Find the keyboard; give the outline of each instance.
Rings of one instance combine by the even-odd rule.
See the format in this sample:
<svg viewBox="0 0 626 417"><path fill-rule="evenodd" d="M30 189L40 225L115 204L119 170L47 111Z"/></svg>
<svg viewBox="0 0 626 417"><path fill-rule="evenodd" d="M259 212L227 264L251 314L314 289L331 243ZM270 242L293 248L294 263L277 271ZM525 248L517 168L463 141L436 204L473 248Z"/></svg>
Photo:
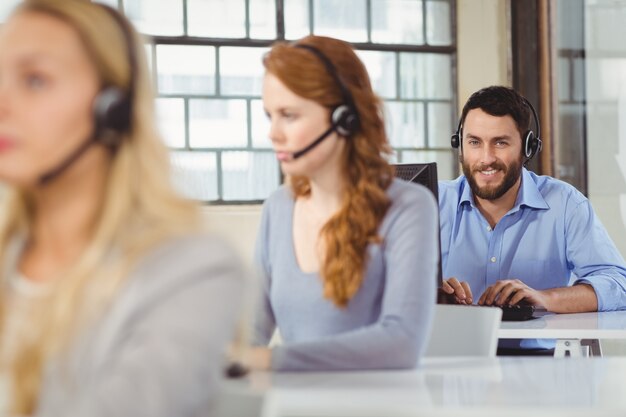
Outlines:
<svg viewBox="0 0 626 417"><path fill-rule="evenodd" d="M516 304L512 305L497 306L503 310L502 321L524 321L534 319L535 306L526 304Z"/></svg>

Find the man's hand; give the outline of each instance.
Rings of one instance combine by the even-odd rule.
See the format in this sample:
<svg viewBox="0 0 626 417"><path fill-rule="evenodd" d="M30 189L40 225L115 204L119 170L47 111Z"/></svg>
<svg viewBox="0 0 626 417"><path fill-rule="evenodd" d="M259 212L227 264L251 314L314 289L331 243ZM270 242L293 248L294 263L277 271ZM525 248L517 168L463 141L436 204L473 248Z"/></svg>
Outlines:
<svg viewBox="0 0 626 417"><path fill-rule="evenodd" d="M511 304L511 305L520 303L523 300L531 305L544 307L549 310L549 298L546 292L534 289L528 286L518 279L512 279L508 280L501 280L488 287L481 296L478 301L478 305L497 305L499 306Z"/></svg>
<svg viewBox="0 0 626 417"><path fill-rule="evenodd" d="M455 278L453 277L443 281L442 290L447 294L453 297L457 304L472 304L473 300L472 293L468 283L464 281L460 282Z"/></svg>

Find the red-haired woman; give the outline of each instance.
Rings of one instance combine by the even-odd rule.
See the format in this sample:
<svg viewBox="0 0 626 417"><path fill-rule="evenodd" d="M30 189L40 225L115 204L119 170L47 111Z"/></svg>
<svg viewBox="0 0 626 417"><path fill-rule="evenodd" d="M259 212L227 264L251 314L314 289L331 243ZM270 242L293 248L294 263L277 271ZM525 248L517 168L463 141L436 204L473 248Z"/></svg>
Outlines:
<svg viewBox="0 0 626 417"><path fill-rule="evenodd" d="M287 182L265 202L257 247L257 258L263 273L263 300L255 328L255 345L248 359L252 369L295 370L386 369L416 367L429 333L435 298L437 263L437 204L431 193L424 187L394 179L393 169L386 160L390 150L384 127L382 102L374 93L365 67L347 43L327 37L309 36L295 43L277 43L264 58L263 104L271 123L269 135ZM271 349L265 346L278 326L284 343Z"/></svg>

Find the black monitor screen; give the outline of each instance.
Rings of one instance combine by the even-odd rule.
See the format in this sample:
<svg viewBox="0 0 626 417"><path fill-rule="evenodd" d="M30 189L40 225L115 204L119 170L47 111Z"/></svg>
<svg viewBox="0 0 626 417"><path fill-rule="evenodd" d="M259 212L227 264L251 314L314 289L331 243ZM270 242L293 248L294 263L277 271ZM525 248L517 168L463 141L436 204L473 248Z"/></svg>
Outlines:
<svg viewBox="0 0 626 417"><path fill-rule="evenodd" d="M395 176L403 180L420 184L428 188L434 195L437 201L438 199L438 189L437 166L435 162L429 163L422 163L400 164L394 165L395 171Z"/></svg>
<svg viewBox="0 0 626 417"><path fill-rule="evenodd" d="M437 202L438 202L438 189L437 168L436 163L432 162L433 163L420 163L402 164L394 165L395 171L395 176L403 180L420 184L428 188L434 195ZM439 239L439 235L438 233L437 245L439 249L439 266L437 287L441 289L442 283L442 273L440 245Z"/></svg>

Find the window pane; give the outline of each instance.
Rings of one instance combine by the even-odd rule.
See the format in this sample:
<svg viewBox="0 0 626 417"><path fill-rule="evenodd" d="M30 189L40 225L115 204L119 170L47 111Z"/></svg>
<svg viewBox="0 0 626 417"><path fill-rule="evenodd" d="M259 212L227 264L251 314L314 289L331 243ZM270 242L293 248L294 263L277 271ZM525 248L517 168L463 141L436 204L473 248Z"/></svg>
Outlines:
<svg viewBox="0 0 626 417"><path fill-rule="evenodd" d="M424 133L424 107L422 103L386 102L386 113L385 111L387 133L394 148L421 148L425 146Z"/></svg>
<svg viewBox="0 0 626 417"><path fill-rule="evenodd" d="M245 147L247 143L247 121L246 100L195 99L191 99L189 104L190 110L190 147L195 148L214 148Z"/></svg>
<svg viewBox="0 0 626 417"><path fill-rule="evenodd" d="M427 103L428 125L428 147L449 148L450 146L450 138L453 132L456 128L452 119L452 107L451 103Z"/></svg>
<svg viewBox="0 0 626 417"><path fill-rule="evenodd" d="M158 8L153 0L124 0L125 10L126 15L136 26L139 31L145 34L169 36L176 36L183 35L183 15L182 2L179 0L159 0Z"/></svg>
<svg viewBox="0 0 626 417"><path fill-rule="evenodd" d="M585 40L585 34L586 30L581 30L585 23L585 0L569 0L565 1L556 1L556 28L557 32L556 37L556 44L558 49L573 49L578 50L583 47Z"/></svg>
<svg viewBox="0 0 626 417"><path fill-rule="evenodd" d="M309 13L308 0L284 0L285 28L285 37L288 39L298 39L310 34Z"/></svg>
<svg viewBox="0 0 626 417"><path fill-rule="evenodd" d="M152 57L152 51L153 45L151 44L144 44L144 47L146 55L146 59L148 66L148 70L149 70L151 77L152 75L153 66Z"/></svg>
<svg viewBox="0 0 626 417"><path fill-rule="evenodd" d="M20 1L21 0L2 0L0 3L0 23L5 21L6 20L8 16Z"/></svg>
<svg viewBox="0 0 626 417"><path fill-rule="evenodd" d="M571 75L570 59L561 57L559 57L557 61L558 81L558 95L560 101L567 101L571 100L572 93L571 90Z"/></svg>
<svg viewBox="0 0 626 417"><path fill-rule="evenodd" d="M557 172L558 178L572 184L585 184L585 173L583 167L585 166L584 155L578 149L585 149L585 145L584 141L585 135L585 107L583 103L573 104L559 103L559 135L558 140L562 144L559 150L559 155L557 167Z"/></svg>
<svg viewBox="0 0 626 417"><path fill-rule="evenodd" d="M401 163L422 163L437 162L437 168L438 180L448 180L456 178L457 163L453 153L448 151L401 151Z"/></svg>
<svg viewBox="0 0 626 417"><path fill-rule="evenodd" d="M411 1L403 0L372 0L372 41L379 43L423 44L423 8L422 1L418 0Z"/></svg>
<svg viewBox="0 0 626 417"><path fill-rule="evenodd" d="M211 46L165 45L157 45L158 91L161 93L213 94L215 90L215 48Z"/></svg>
<svg viewBox="0 0 626 417"><path fill-rule="evenodd" d="M314 0L314 26L313 30L315 34L329 36L345 40L351 42L363 42L367 41L366 19L366 0Z"/></svg>
<svg viewBox="0 0 626 417"><path fill-rule="evenodd" d="M251 131L252 135L252 144L254 148L273 148L269 137L270 123L263 109L263 104L261 100L251 100L251 119L252 127Z"/></svg>
<svg viewBox="0 0 626 417"><path fill-rule="evenodd" d="M244 47L223 47L219 49L220 57L220 73L221 93L225 95L245 95L260 96L261 94L264 69L262 62L262 56L269 50L266 48Z"/></svg>
<svg viewBox="0 0 626 417"><path fill-rule="evenodd" d="M406 98L452 99L451 74L451 56L446 54L422 53L400 53L400 66L401 86L400 97Z"/></svg>
<svg viewBox="0 0 626 417"><path fill-rule="evenodd" d="M250 0L250 37L257 39L276 39L276 4L275 0Z"/></svg>
<svg viewBox="0 0 626 417"><path fill-rule="evenodd" d="M395 53L391 52L367 51L356 51L358 56L364 63L368 71L375 92L380 96L386 98L396 98L396 66Z"/></svg>
<svg viewBox="0 0 626 417"><path fill-rule="evenodd" d="M93 2L98 3L100 3L108 5L117 9L118 7L119 9L119 1L117 0L98 0ZM10 1L12 0L8 0Z"/></svg>
<svg viewBox="0 0 626 417"><path fill-rule="evenodd" d="M190 36L197 36L223 38L243 38L246 36L245 25L245 4L244 0L188 0L187 7L188 31Z"/></svg>
<svg viewBox="0 0 626 417"><path fill-rule="evenodd" d="M585 58L573 58L573 79L574 83L573 92L573 99L578 102L581 102L585 100Z"/></svg>
<svg viewBox="0 0 626 417"><path fill-rule="evenodd" d="M426 2L427 11L426 28L427 43L431 45L451 45L452 41L451 28L450 24L451 20L450 5L448 1L440 0L430 0Z"/></svg>
<svg viewBox="0 0 626 417"><path fill-rule="evenodd" d="M203 201L218 200L216 153L197 152L171 151L172 173L172 179L175 187L185 196L189 198Z"/></svg>
<svg viewBox="0 0 626 417"><path fill-rule="evenodd" d="M157 114L158 126L165 142L169 147L176 148L185 148L185 118L184 99L180 98L157 98Z"/></svg>
<svg viewBox="0 0 626 417"><path fill-rule="evenodd" d="M279 186L279 178L278 164L274 155L272 152L241 152L226 152L222 153L222 163L224 200L241 200L264 199Z"/></svg>

